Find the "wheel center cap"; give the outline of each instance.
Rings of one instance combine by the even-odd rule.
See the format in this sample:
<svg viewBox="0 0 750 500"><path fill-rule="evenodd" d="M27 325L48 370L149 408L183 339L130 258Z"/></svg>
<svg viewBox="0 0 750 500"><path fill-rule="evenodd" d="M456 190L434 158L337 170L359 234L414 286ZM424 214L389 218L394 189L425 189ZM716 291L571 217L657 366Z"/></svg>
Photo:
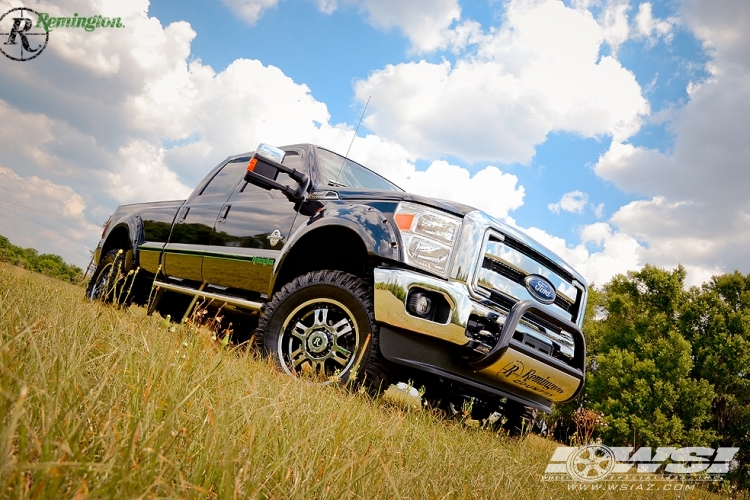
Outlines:
<svg viewBox="0 0 750 500"><path fill-rule="evenodd" d="M317 354L322 352L326 350L329 346L329 342L328 335L321 331L315 331L309 336L308 341L308 349L312 352Z"/></svg>

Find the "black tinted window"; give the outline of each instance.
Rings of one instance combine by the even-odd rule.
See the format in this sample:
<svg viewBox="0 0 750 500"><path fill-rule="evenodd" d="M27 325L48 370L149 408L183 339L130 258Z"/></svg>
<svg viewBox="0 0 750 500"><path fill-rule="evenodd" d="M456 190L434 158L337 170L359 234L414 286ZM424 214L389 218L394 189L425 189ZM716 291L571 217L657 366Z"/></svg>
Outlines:
<svg viewBox="0 0 750 500"><path fill-rule="evenodd" d="M317 148L317 154L319 171L322 177L322 181L323 185L359 188L377 189L393 191L401 191L401 189L383 177L361 165L337 154L321 148Z"/></svg>
<svg viewBox="0 0 750 500"><path fill-rule="evenodd" d="M234 161L226 164L213 178L200 194L203 195L228 194L238 183L244 176L247 166L247 158L239 161Z"/></svg>

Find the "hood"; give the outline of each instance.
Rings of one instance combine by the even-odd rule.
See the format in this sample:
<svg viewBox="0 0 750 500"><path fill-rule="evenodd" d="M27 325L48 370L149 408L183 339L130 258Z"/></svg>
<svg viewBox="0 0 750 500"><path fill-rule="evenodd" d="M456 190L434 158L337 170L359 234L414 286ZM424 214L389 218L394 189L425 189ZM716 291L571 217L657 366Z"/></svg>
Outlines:
<svg viewBox="0 0 750 500"><path fill-rule="evenodd" d="M462 217L468 213L476 210L475 208L451 201L432 198L406 192L353 188L345 188L339 187L327 189L338 192L341 200L371 200L401 202L400 201L416 203L428 206Z"/></svg>
<svg viewBox="0 0 750 500"><path fill-rule="evenodd" d="M402 201L416 203L428 206L462 217L471 212L481 212L493 228L523 244L540 254L545 256L554 262L585 286L586 282L583 276L556 254L521 230L470 206L451 201L426 197L411 193L382 190L351 188L329 188L329 190L338 192L341 200L373 200L398 202Z"/></svg>

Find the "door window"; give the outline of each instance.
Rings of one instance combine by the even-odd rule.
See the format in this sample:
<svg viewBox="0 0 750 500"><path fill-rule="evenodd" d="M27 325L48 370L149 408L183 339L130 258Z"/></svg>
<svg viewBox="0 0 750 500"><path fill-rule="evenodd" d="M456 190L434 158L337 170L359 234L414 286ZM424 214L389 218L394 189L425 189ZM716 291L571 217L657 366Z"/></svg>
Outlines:
<svg viewBox="0 0 750 500"><path fill-rule="evenodd" d="M247 168L247 159L245 158L227 163L213 178L204 188L199 196L214 195L229 194L231 191L243 178Z"/></svg>

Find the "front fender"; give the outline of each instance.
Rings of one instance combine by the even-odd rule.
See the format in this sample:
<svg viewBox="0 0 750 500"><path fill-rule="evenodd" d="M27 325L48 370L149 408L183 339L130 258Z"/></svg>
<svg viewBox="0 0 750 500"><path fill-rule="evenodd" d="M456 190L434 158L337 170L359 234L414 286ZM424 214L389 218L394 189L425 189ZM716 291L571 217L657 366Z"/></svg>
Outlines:
<svg viewBox="0 0 750 500"><path fill-rule="evenodd" d="M285 261L298 242L313 232L330 227L342 227L352 231L360 238L369 256L381 258L385 260L398 261L402 259L398 236L394 228L391 214L387 214L377 208L366 204L344 203L334 203L328 202L320 211L294 230L276 262L272 280L269 291L273 290L277 279L284 265Z"/></svg>

